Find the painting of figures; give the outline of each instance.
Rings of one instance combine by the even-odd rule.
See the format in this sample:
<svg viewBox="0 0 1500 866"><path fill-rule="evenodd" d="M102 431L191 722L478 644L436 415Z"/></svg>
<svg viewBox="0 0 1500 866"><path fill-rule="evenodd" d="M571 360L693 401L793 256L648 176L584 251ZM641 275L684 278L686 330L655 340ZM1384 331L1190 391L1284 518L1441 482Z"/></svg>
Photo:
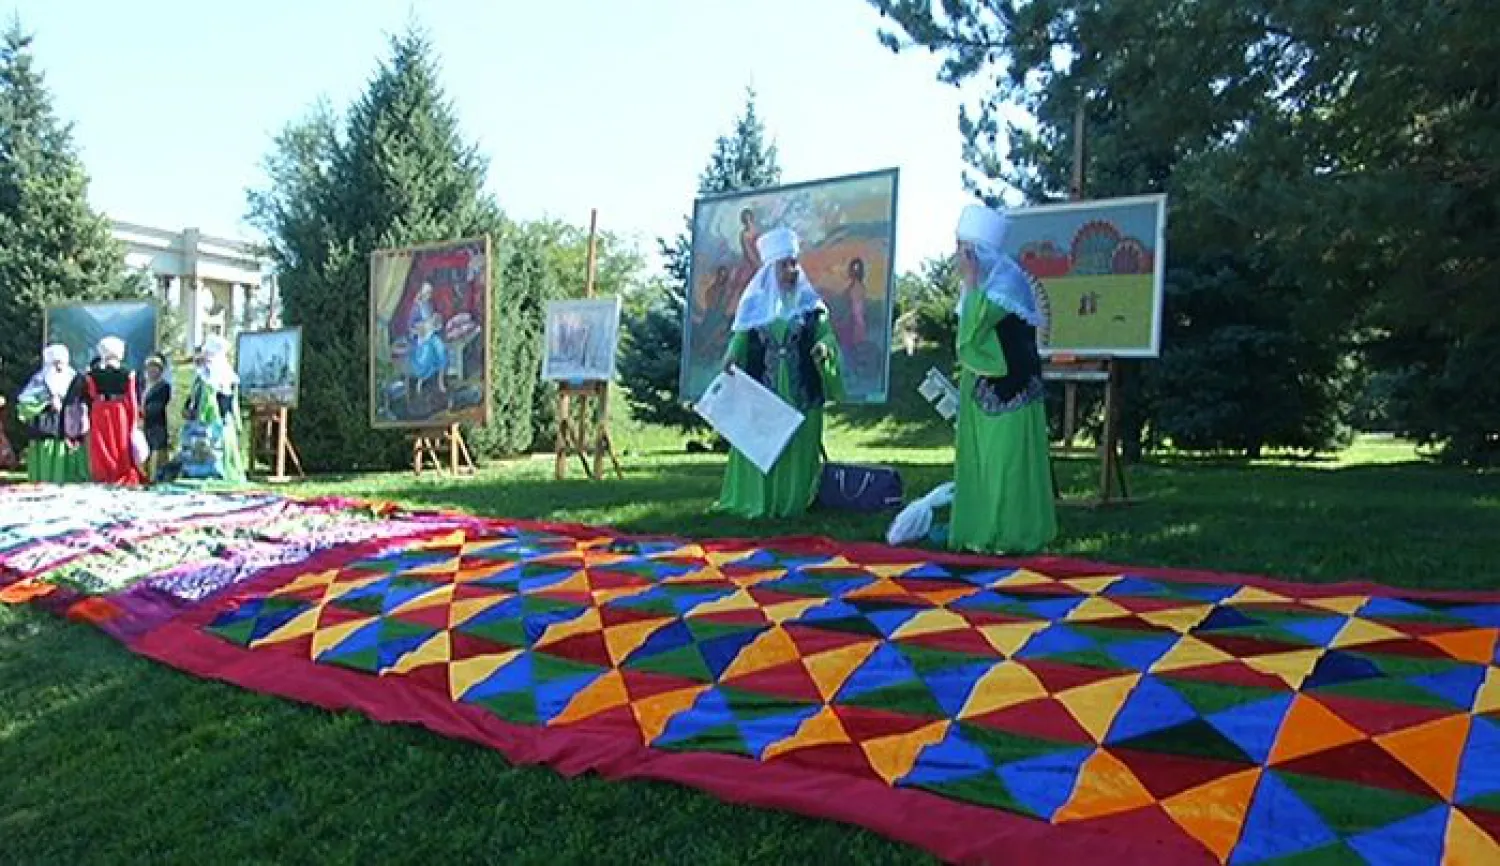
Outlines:
<svg viewBox="0 0 1500 866"><path fill-rule="evenodd" d="M762 233L781 226L792 229L800 238L799 266L825 302L843 354L846 400L853 403L881 403L887 400L893 296L893 266L898 170L890 170L700 199L694 207L690 277L680 376L680 398L685 402L697 401L721 368L739 298L762 264L755 243Z"/></svg>
<svg viewBox="0 0 1500 866"><path fill-rule="evenodd" d="M376 428L436 429L458 423L487 424L490 410L488 322L492 288L488 237L408 248L376 251L371 258L370 297L371 424Z"/></svg>

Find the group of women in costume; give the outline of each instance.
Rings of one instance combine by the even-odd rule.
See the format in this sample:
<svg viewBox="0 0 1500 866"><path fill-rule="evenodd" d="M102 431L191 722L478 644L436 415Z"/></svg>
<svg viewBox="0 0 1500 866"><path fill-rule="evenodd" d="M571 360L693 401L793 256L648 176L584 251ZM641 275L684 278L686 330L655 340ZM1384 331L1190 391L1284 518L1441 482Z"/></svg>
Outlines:
<svg viewBox="0 0 1500 866"><path fill-rule="evenodd" d="M956 231L956 261L962 278L956 344L961 393L948 546L956 550L1016 554L1039 552L1055 538L1057 527L1050 471L1043 380L1035 334L1044 321L1031 285L1017 263L1001 251L1008 223L1003 213L975 205L964 210ZM798 265L800 239L788 228L775 228L755 238L755 270L738 299L724 369L755 379L802 413L805 419L768 473L762 471L737 449L731 450L717 509L749 519L798 516L814 503L821 475L824 406L843 397L841 344L823 299ZM147 364L147 384L138 398L134 374L122 366L126 348L117 338L100 341L97 362L82 376L71 368L67 348L56 344L43 351L43 365L20 395L17 408L32 437L27 462L32 481L137 484L160 475L159 457L168 452L166 409L171 393L160 357ZM175 476L243 481L238 428L237 378L227 359L227 343L214 335L200 349L179 452L168 468ZM141 428L156 465L147 477L132 453L133 430Z"/></svg>
<svg viewBox="0 0 1500 866"><path fill-rule="evenodd" d="M172 395L166 360L157 354L144 363L145 380L138 383L135 372L125 367L126 345L118 337L106 337L98 343L94 360L82 374L73 367L69 349L60 343L47 346L42 353L42 364L16 398L17 418L27 429L26 467L31 482L60 484L88 482L135 486L167 476L240 482L245 478L238 443L237 378L227 359L228 345L220 336L210 336L196 354L196 375L186 405L180 449L172 455L167 414Z"/></svg>
<svg viewBox="0 0 1500 866"><path fill-rule="evenodd" d="M957 349L961 396L948 546L954 550L1014 554L1035 553L1050 544L1057 532L1042 372L1035 336L1043 321L1032 285L1017 263L1001 251L1008 223L1002 212L975 205L963 211L956 232L956 260L963 284L958 305ZM840 346L824 302L798 266L799 240L792 231L782 228L766 232L757 239L759 268L746 287L736 310L725 368L755 379L802 413L805 419L770 471L763 473L743 454L732 449L717 508L748 519L798 516L815 502L821 475L823 409L842 395Z"/></svg>

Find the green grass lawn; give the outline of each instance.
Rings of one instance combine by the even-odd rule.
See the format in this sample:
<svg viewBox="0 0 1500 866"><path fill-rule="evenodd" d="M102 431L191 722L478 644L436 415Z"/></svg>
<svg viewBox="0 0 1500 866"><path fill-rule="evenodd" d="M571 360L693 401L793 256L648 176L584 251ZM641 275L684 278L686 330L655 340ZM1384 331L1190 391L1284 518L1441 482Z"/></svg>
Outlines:
<svg viewBox="0 0 1500 866"><path fill-rule="evenodd" d="M476 862L872 863L925 862L924 856L861 830L723 803L674 785L563 779L547 769L512 767L493 752L410 728L378 725L354 714L334 714L196 679L136 658L96 631L27 609L0 609L0 862L33 864L223 862L413 863ZM1130 471L1135 504L1108 510L1065 509L1057 552L1124 563L1257 572L1312 582L1359 578L1423 588L1500 588L1500 477L1428 465L1407 445L1367 441L1338 458L1315 462L1159 458ZM553 482L550 457L487 467L474 479L414 478L410 473L321 479L287 489L296 495L343 494L495 515L608 524L632 532L719 536L818 534L867 541L883 536L885 519L836 515L760 525L705 514L717 491L723 457L686 457L676 436L624 423L616 434L627 468L626 480ZM942 430L913 415L876 423L872 409L840 415L827 437L833 458L897 464L914 494L944 480L952 461ZM1063 462L1058 469L1068 491L1086 494L1097 477L1089 462Z"/></svg>

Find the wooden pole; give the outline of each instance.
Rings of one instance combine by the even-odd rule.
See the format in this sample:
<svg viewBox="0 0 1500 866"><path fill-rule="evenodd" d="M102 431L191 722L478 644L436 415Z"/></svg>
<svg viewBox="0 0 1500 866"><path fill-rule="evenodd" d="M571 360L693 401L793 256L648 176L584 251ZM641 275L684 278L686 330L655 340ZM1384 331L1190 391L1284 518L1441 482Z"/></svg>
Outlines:
<svg viewBox="0 0 1500 866"><path fill-rule="evenodd" d="M277 423L277 439L275 465L275 476L280 479L286 478L286 458L288 447L288 409L284 406L278 408Z"/></svg>
<svg viewBox="0 0 1500 866"><path fill-rule="evenodd" d="M598 214L597 209L591 209L591 213L587 257L585 295L586 299L593 297L596 274L597 234L597 220Z"/></svg>

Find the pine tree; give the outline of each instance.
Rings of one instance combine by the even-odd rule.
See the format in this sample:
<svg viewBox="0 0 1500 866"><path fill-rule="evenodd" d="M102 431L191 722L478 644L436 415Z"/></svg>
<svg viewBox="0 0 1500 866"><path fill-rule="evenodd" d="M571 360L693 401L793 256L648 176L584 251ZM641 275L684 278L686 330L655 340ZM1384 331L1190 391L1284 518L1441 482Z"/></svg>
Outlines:
<svg viewBox="0 0 1500 866"><path fill-rule="evenodd" d="M684 218L685 229L674 238L657 240L668 279L657 287L643 314L626 320L619 374L635 419L688 431L701 428L703 422L679 401L679 388L682 331L691 261L691 215ZM770 140L756 109L755 94L749 91L743 113L737 118L732 134L717 138L714 150L699 179L698 194L704 196L774 186L782 181L777 148Z"/></svg>
<svg viewBox="0 0 1500 866"><path fill-rule="evenodd" d="M32 37L16 22L0 38L0 324L0 392L13 396L39 364L44 308L55 303L141 296L148 287L124 266L124 248L113 239L108 221L89 206L87 196L88 178L72 140L70 127L58 118L41 72L33 64Z"/></svg>
<svg viewBox="0 0 1500 866"><path fill-rule="evenodd" d="M377 249L490 234L496 238L502 227L502 213L484 189L487 166L472 144L462 141L456 116L439 83L435 55L425 36L414 30L390 40L390 51L362 95L349 110L343 128L326 105L279 136L267 161L268 189L250 193L250 219L268 235L277 265L286 323L302 326L305 345L302 403L294 417L297 441L310 468L339 469L394 466L404 458L402 435L370 430L368 371L369 256ZM502 393L513 384L498 375L493 384ZM500 315L502 284L494 294L494 315Z"/></svg>

